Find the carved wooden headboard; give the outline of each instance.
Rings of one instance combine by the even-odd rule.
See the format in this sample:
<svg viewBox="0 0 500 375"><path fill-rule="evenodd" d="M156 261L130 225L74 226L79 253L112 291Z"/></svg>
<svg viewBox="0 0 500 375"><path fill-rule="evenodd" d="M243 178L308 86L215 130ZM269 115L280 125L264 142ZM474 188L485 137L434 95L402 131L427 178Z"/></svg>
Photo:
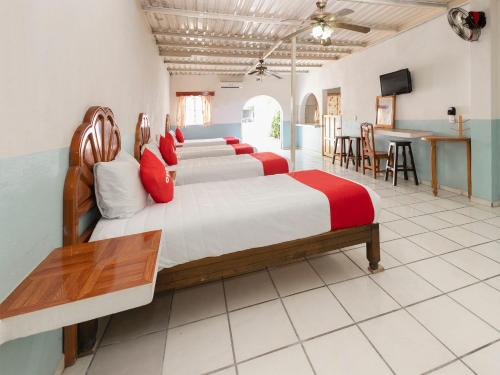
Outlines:
<svg viewBox="0 0 500 375"><path fill-rule="evenodd" d="M165 127L165 136L167 132L171 130L171 122L170 115L168 114L166 114Z"/></svg>
<svg viewBox="0 0 500 375"><path fill-rule="evenodd" d="M121 139L119 129L115 122L113 112L107 107L94 106L88 109L81 124L76 130L73 136L70 147L69 166L65 181L64 192L63 226L64 232L63 236L64 246L88 241L95 226L100 216L98 212L89 222L79 223L85 215L89 215L96 209L96 203L94 189L94 178L93 167L95 163L103 161L112 161L121 149ZM85 228L80 224L85 224Z"/></svg>
<svg viewBox="0 0 500 375"><path fill-rule="evenodd" d="M140 161L141 151L143 146L148 143L150 139L151 133L150 123L148 115L145 113L140 113L138 117L138 121L136 127L135 135L134 152L134 156L137 161Z"/></svg>

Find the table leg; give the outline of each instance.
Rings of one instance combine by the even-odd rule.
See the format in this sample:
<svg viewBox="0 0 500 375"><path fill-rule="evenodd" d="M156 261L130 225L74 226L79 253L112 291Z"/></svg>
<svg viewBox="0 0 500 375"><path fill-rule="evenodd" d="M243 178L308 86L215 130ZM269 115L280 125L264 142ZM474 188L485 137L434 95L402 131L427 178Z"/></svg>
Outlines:
<svg viewBox="0 0 500 375"><path fill-rule="evenodd" d="M437 185L438 187L437 174L437 144L435 141L431 141L431 170L432 184L432 188L434 196L437 196L438 190Z"/></svg>
<svg viewBox="0 0 500 375"><path fill-rule="evenodd" d="M471 141L470 139L466 141L466 145L467 163L467 181L468 197L470 200L471 196L472 185L471 180Z"/></svg>

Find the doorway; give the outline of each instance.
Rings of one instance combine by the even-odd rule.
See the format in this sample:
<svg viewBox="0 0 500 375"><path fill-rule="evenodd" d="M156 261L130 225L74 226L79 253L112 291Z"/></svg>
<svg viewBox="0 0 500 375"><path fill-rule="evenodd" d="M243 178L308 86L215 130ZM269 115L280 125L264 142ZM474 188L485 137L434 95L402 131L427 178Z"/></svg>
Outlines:
<svg viewBox="0 0 500 375"><path fill-rule="evenodd" d="M341 135L342 127L342 122L341 91L340 87L336 88L323 90L323 100L324 112L325 114L322 119L322 156L333 157L334 140L337 135Z"/></svg>
<svg viewBox="0 0 500 375"><path fill-rule="evenodd" d="M283 112L281 106L277 100L267 95L259 95L250 99L244 104L242 114L242 138L243 142L248 143L254 146L260 151L278 151L282 149L282 134Z"/></svg>

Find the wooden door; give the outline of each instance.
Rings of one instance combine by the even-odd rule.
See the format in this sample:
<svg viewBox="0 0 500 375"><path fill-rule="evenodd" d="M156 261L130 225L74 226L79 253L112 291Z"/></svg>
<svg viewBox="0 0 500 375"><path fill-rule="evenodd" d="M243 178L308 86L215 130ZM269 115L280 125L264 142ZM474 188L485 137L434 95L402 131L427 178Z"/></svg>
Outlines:
<svg viewBox="0 0 500 375"><path fill-rule="evenodd" d="M328 157L332 157L333 155L334 138L341 130L341 105L340 94L329 94L327 97L327 108L326 112L327 114L323 116L322 129L323 129L322 134L323 155Z"/></svg>

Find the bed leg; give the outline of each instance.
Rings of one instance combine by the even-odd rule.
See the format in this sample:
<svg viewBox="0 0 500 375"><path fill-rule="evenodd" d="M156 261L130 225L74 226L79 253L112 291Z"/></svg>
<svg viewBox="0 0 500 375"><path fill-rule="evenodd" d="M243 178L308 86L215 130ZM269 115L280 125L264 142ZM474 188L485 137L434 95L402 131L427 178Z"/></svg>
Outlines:
<svg viewBox="0 0 500 375"><path fill-rule="evenodd" d="M372 225L371 230L371 238L366 244L367 258L369 262L369 265L368 269L371 273L375 273L383 271L383 267L380 265L379 267L380 255L380 243L379 228L379 224L377 223Z"/></svg>
<svg viewBox="0 0 500 375"><path fill-rule="evenodd" d="M71 366L75 363L77 355L77 326L75 323L74 325L63 327L63 347L65 367Z"/></svg>

